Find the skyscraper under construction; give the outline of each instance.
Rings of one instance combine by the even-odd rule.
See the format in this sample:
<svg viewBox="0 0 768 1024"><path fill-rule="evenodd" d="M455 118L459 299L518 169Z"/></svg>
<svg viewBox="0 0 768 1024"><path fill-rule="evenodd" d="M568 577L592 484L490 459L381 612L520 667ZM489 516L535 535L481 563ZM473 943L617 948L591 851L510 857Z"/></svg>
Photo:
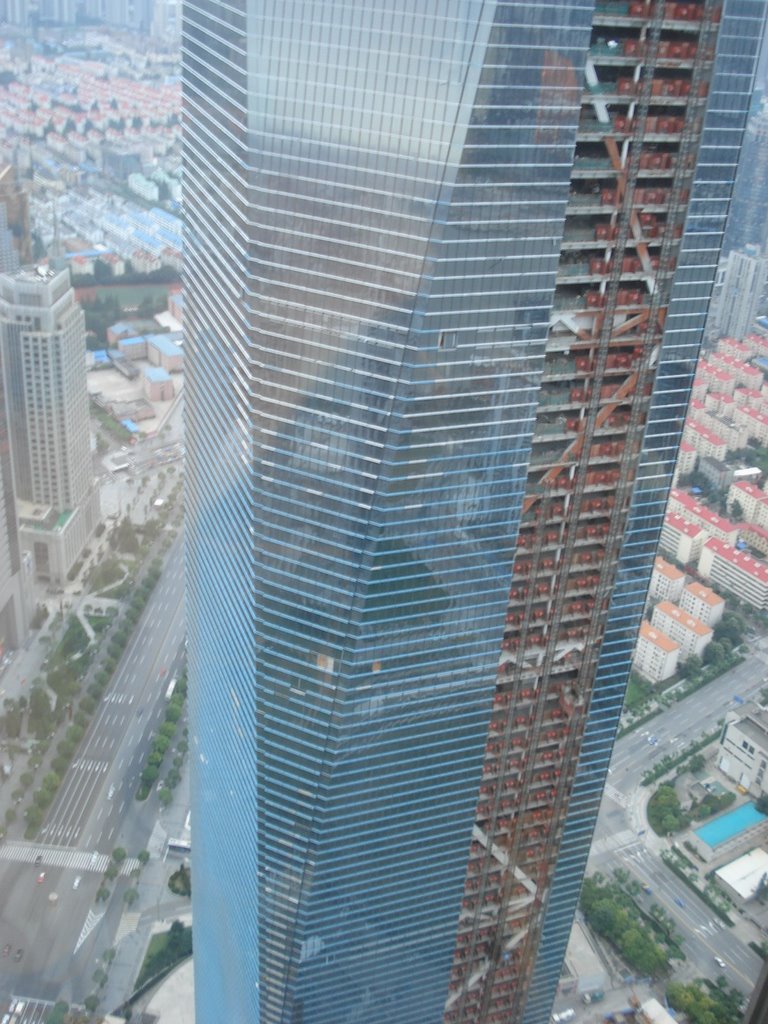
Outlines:
<svg viewBox="0 0 768 1024"><path fill-rule="evenodd" d="M683 3L491 0L286 0L281 4L188 0L184 28L185 199L188 217L188 611L192 725L197 1019L269 1024L535 1024L548 1018L606 774L704 323L763 29L765 0Z"/></svg>

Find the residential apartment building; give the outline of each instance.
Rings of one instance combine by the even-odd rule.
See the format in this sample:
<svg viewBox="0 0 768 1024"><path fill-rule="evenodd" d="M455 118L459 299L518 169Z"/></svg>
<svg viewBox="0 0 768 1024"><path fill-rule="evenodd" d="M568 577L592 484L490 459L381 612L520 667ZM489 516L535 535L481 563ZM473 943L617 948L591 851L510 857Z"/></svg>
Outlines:
<svg viewBox="0 0 768 1024"><path fill-rule="evenodd" d="M685 661L692 655L702 656L707 646L711 642L713 630L669 601L662 601L654 608L651 623L656 628L663 632L680 645L680 661Z"/></svg>
<svg viewBox="0 0 768 1024"><path fill-rule="evenodd" d="M697 451L694 446L685 441L681 441L679 456L676 467L675 487L680 477L686 477L695 471L698 457Z"/></svg>
<svg viewBox="0 0 768 1024"><path fill-rule="evenodd" d="M685 423L684 436L687 443L691 445L700 457L710 457L720 461L724 460L728 451L728 445L725 439L712 431L697 421L689 419Z"/></svg>
<svg viewBox="0 0 768 1024"><path fill-rule="evenodd" d="M709 355L710 363L729 372L736 381L739 387L752 388L760 388L763 383L763 373L756 367L751 365L738 356L728 353L718 351Z"/></svg>
<svg viewBox="0 0 768 1024"><path fill-rule="evenodd" d="M751 523L743 523L740 529L740 539L749 547L750 551L758 553L764 557L768 555L768 529L762 526Z"/></svg>
<svg viewBox="0 0 768 1024"><path fill-rule="evenodd" d="M738 526L724 517L718 515L699 502L696 497L678 489L671 489L668 505L669 511L681 515L690 523L701 526L708 536L715 537L729 544L735 544L738 538Z"/></svg>
<svg viewBox="0 0 768 1024"><path fill-rule="evenodd" d="M680 645L660 630L655 628L648 621L642 621L633 658L633 668L652 683L657 684L671 678L677 672L680 655Z"/></svg>
<svg viewBox="0 0 768 1024"><path fill-rule="evenodd" d="M734 415L734 421L746 429L748 437L753 439L762 446L768 445L768 415L757 409L744 405L736 409Z"/></svg>
<svg viewBox="0 0 768 1024"><path fill-rule="evenodd" d="M726 335L717 340L716 351L719 354L727 355L738 360L743 363L747 363L755 353L754 346L740 339L746 337L743 332L739 338ZM714 357L709 357L714 362Z"/></svg>
<svg viewBox="0 0 768 1024"><path fill-rule="evenodd" d="M727 422L731 421L736 403L735 394L739 391L745 391L748 389L736 389L733 395L726 395L722 393L713 391L708 392L704 400L704 405L705 411L709 414Z"/></svg>
<svg viewBox="0 0 768 1024"><path fill-rule="evenodd" d="M734 481L728 489L727 504L728 510L732 513L735 504L741 509L741 515L744 520L768 528L768 495L758 487L751 483L743 481Z"/></svg>
<svg viewBox="0 0 768 1024"><path fill-rule="evenodd" d="M765 401L765 397L762 392L762 390L745 388L739 388L734 392L733 399L735 407L745 405L754 409L760 409Z"/></svg>
<svg viewBox="0 0 768 1024"><path fill-rule="evenodd" d="M682 594L685 583L685 573L672 564L668 562L660 555L655 560L650 582L648 595L650 600L668 600L677 605Z"/></svg>
<svg viewBox="0 0 768 1024"><path fill-rule="evenodd" d="M720 621L725 611L725 602L723 598L710 588L696 581L690 581L682 590L677 603L681 610L708 627L714 628Z"/></svg>
<svg viewBox="0 0 768 1024"><path fill-rule="evenodd" d="M768 566L762 561L744 552L739 551L717 539L711 538L703 545L698 564L698 572L705 579L709 580L721 592L732 595L758 609L765 609L768 605Z"/></svg>
<svg viewBox="0 0 768 1024"><path fill-rule="evenodd" d="M725 462L706 456L701 456L698 460L697 469L706 480L710 486L717 491L725 491L733 480L734 474L734 469Z"/></svg>
<svg viewBox="0 0 768 1024"><path fill-rule="evenodd" d="M724 368L702 359L698 365L697 376L702 385L706 385L705 390L710 388L726 394L732 395L736 388L737 382L734 376ZM703 398L703 394L696 393L693 398L697 400Z"/></svg>

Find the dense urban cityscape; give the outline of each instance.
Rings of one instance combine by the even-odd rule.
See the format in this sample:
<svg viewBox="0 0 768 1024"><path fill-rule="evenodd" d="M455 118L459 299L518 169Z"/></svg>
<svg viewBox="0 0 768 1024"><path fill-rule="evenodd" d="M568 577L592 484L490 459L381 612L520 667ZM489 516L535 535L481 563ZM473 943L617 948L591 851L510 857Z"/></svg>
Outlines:
<svg viewBox="0 0 768 1024"><path fill-rule="evenodd" d="M766 0L440 0L290 0L232 5L205 0L0 0L0 1015L3 1024L61 1024L127 1020L166 1024L754 1024L768 1014L768 102L765 68Z"/></svg>

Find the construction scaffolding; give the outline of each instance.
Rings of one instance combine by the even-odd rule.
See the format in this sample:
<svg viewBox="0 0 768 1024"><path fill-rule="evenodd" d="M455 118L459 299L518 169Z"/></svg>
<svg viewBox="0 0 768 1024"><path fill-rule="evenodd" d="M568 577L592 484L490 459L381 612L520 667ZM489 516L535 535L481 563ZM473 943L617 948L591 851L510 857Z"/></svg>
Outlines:
<svg viewBox="0 0 768 1024"><path fill-rule="evenodd" d="M720 9L716 2L667 3L641 1L596 3L562 248L499 669L444 1020L446 1024L507 1024L522 1017L546 901L561 839L632 494L635 471L654 384L668 301L687 207L712 68Z"/></svg>

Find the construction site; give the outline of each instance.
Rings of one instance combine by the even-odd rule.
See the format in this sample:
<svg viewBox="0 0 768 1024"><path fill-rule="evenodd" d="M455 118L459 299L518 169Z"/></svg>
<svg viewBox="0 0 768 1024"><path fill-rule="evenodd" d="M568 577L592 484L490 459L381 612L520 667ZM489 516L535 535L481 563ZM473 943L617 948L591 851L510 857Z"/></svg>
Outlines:
<svg viewBox="0 0 768 1024"><path fill-rule="evenodd" d="M714 2L597 2L591 46L584 75L576 150L551 322L496 687L444 1024L496 1024L519 1019L529 990L536 949L563 832L632 494L636 469L651 398L711 76L720 12Z"/></svg>

